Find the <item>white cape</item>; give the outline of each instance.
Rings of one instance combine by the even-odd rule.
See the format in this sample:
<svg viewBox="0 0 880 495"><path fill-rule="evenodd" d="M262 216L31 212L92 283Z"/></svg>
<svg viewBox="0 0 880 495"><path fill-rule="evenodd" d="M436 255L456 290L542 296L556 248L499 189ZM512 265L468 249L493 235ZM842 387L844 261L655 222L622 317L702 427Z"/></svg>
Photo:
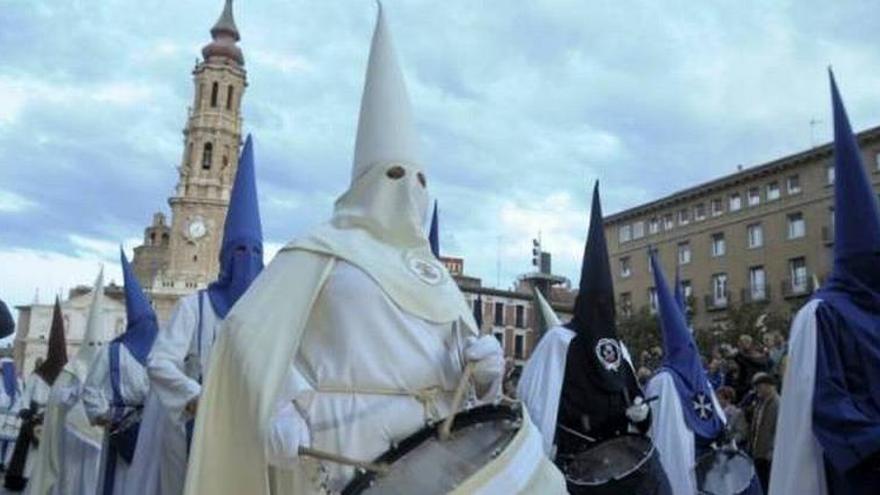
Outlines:
<svg viewBox="0 0 880 495"><path fill-rule="evenodd" d="M692 430L687 426L682 407L683 407L672 376L668 371L659 371L647 384L646 393L649 398L658 397L651 405L652 411L652 425L650 434L660 456L661 463L668 478L673 493L677 495L697 494L697 488L694 468L696 464L695 439ZM713 392L711 397L716 414L726 423L726 417Z"/></svg>
<svg viewBox="0 0 880 495"><path fill-rule="evenodd" d="M769 495L827 495L822 449L812 430L812 406L816 373L817 327L815 312L821 301L813 300L804 306L797 314L792 324L789 348L789 355L784 378L779 416L776 433L769 490Z"/></svg>

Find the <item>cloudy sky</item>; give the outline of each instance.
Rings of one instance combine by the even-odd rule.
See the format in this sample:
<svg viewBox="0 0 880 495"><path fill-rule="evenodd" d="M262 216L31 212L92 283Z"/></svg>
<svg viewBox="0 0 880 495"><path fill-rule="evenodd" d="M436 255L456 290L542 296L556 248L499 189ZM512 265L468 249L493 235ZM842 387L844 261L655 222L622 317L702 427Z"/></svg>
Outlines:
<svg viewBox="0 0 880 495"><path fill-rule="evenodd" d="M833 64L856 129L880 125L880 52L876 46L879 20L875 1L724 1L446 0L385 0L387 14L407 78L430 175L430 191L440 200L443 252L466 257L466 272L483 277L485 285L507 287L530 263L530 239L540 231L560 273L576 277L588 213L589 182L602 180L605 213L611 213L707 180L826 141L829 135L826 65ZM190 72L221 9L222 0L0 0L0 296L15 304L31 302L38 287L43 301L62 289L91 281L101 261L119 281L116 245L135 246L155 210L166 209L182 151L182 128L193 91ZM234 6L250 82L244 100L245 128L255 135L261 206L266 238L275 247L328 217L334 199L347 186L360 92L376 5L371 0L247 0Z"/></svg>

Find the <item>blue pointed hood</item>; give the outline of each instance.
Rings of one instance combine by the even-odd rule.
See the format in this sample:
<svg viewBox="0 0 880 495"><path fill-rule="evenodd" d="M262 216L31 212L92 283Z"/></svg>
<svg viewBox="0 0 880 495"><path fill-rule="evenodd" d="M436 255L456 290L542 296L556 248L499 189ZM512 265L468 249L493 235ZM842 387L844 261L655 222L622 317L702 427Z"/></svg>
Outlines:
<svg viewBox="0 0 880 495"><path fill-rule="evenodd" d="M623 359L616 328L614 291L604 228L598 181L594 185L589 229L583 257L579 290L575 302L573 318L566 326L577 334L572 342L574 353L591 372L586 375L607 391L617 391L625 387Z"/></svg>
<svg viewBox="0 0 880 495"><path fill-rule="evenodd" d="M2 359L2 364L0 364L0 372L2 372L3 387L6 394L10 399L10 410L15 402L15 400L18 394L18 388L17 373L13 359Z"/></svg>
<svg viewBox="0 0 880 495"><path fill-rule="evenodd" d="M684 416L689 428L698 436L708 440L716 438L721 432L724 425L714 408L712 397L712 391L695 342L688 328L685 316L667 284L661 267L657 260L655 250L649 254L657 297L658 315L663 341L663 359L662 368L670 373L677 389Z"/></svg>
<svg viewBox="0 0 880 495"><path fill-rule="evenodd" d="M124 288L127 323L125 332L113 340L124 345L139 363L146 366L146 360L158 332L158 325L155 313L149 301L144 293L122 248L120 248L120 254L124 280Z"/></svg>
<svg viewBox="0 0 880 495"><path fill-rule="evenodd" d="M835 179L834 183L835 201L834 218L835 222L834 249L834 258L836 262L860 255L880 253L880 214L878 208L877 199L863 164L860 150L851 128L847 114L836 84L833 73L829 69L834 123L834 161Z"/></svg>
<svg viewBox="0 0 880 495"><path fill-rule="evenodd" d="M255 177L253 143L249 134L242 150L225 222L223 239L220 255L220 272L217 280L208 287L208 295L215 313L221 318L225 318L231 308L246 290L263 268L262 232Z"/></svg>
<svg viewBox="0 0 880 495"><path fill-rule="evenodd" d="M436 200L434 204L432 219L429 232L429 242L432 253L439 259L440 255L439 233L438 212L438 205Z"/></svg>
<svg viewBox="0 0 880 495"><path fill-rule="evenodd" d="M683 285L681 281L680 273L680 269L676 266L674 295L675 301L678 306L681 312L685 317L686 322L687 320L687 303Z"/></svg>

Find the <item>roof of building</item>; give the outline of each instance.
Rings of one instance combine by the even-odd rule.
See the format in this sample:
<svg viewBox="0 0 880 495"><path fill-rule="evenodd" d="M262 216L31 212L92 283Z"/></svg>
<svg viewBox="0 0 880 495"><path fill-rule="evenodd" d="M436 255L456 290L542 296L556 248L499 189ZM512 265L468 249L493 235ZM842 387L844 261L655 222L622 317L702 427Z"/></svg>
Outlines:
<svg viewBox="0 0 880 495"><path fill-rule="evenodd" d="M829 142L820 146L770 161L766 163L744 169L732 174L687 188L669 195L604 217L603 221L606 227L611 224L641 215L649 211L665 208L689 201L698 197L710 194L723 189L796 166L815 159L831 156L833 144ZM858 132L857 137L860 143L872 141L880 139L880 125Z"/></svg>

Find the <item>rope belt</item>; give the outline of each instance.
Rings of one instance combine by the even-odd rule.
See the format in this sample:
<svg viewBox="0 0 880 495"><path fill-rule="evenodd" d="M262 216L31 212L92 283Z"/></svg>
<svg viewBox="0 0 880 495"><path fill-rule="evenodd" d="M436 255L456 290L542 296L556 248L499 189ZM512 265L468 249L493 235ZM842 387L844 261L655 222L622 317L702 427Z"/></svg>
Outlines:
<svg viewBox="0 0 880 495"><path fill-rule="evenodd" d="M451 395L455 391L446 390L439 386L433 386L415 390L349 387L319 386L314 390L318 393L385 396L408 397L412 398L418 402L423 406L425 416L429 418L433 421L438 421L443 418L440 414L438 406L438 398L443 394Z"/></svg>

